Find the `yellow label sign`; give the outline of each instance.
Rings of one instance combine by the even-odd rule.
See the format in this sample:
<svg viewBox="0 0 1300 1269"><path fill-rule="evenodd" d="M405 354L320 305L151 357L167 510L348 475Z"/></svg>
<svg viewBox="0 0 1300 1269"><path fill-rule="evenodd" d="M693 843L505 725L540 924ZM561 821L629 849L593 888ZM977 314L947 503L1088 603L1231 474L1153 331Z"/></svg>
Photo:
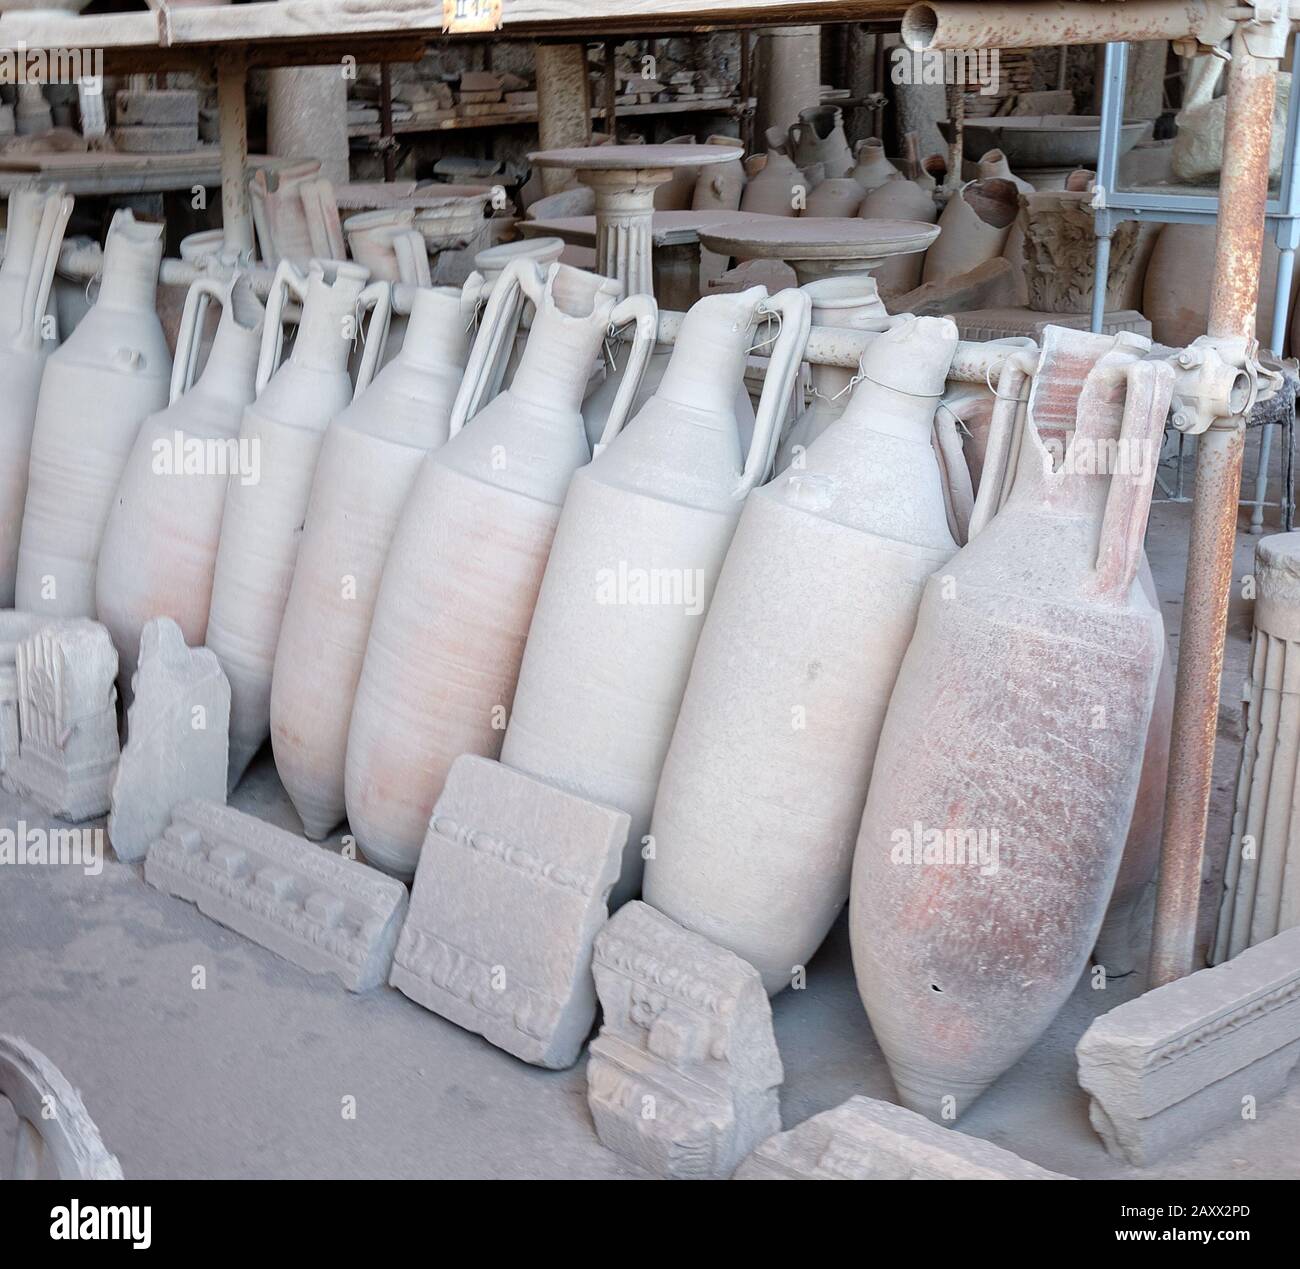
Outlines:
<svg viewBox="0 0 1300 1269"><path fill-rule="evenodd" d="M467 33L495 31L503 26L503 0L443 0L443 31L450 33Z"/></svg>

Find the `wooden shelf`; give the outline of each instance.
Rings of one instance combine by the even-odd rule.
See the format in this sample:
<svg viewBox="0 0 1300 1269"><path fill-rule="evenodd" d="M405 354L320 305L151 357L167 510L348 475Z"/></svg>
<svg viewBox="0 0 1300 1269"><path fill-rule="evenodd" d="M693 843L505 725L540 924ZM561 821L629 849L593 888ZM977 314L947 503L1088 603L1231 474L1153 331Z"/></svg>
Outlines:
<svg viewBox="0 0 1300 1269"><path fill-rule="evenodd" d="M535 125L539 122L537 110L525 110L484 117L457 118L431 123L414 120L394 121L393 135L418 135L452 131L493 129L498 127ZM661 102L630 104L616 107L616 118L673 114L706 114L735 115L741 106L738 98L722 98L711 101ZM349 138L376 138L383 134L378 123L349 125ZM605 116L603 109L592 109L591 116L594 121L601 121Z"/></svg>

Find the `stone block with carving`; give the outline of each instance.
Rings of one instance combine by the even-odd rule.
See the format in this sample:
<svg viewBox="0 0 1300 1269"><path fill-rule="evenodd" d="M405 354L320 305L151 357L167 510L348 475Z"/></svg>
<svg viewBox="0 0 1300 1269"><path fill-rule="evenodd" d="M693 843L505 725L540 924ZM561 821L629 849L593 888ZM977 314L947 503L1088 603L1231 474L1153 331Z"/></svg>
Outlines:
<svg viewBox="0 0 1300 1269"><path fill-rule="evenodd" d="M109 810L111 785L119 753L116 707L117 654L107 628L91 620L70 620L43 627L17 645L16 662L19 746L17 754L5 763L4 787L37 803L51 815L75 822L99 816Z"/></svg>
<svg viewBox="0 0 1300 1269"><path fill-rule="evenodd" d="M178 625L171 618L159 617L144 625L128 718L127 743L122 752L112 790L107 833L119 860L141 860L150 846L166 830L174 804L195 798L224 804L226 795L230 701L230 686L215 654L206 648L189 649Z"/></svg>
<svg viewBox="0 0 1300 1269"><path fill-rule="evenodd" d="M633 901L621 908L596 937L594 973L603 1013L602 1029L589 1048L588 1101L599 1138L610 1149L655 1174L671 1178L727 1178L759 1141L780 1130L778 1091L784 1071L774 1038L770 1005L758 970L736 955L681 927L644 902Z"/></svg>
<svg viewBox="0 0 1300 1269"><path fill-rule="evenodd" d="M8 762L17 755L19 747L19 703L17 665L17 655L20 644L44 626L51 624L49 618L39 614L10 609L0 611L0 777L2 777Z"/></svg>
<svg viewBox="0 0 1300 1269"><path fill-rule="evenodd" d="M1091 1095L1090 1120L1110 1153L1141 1167L1174 1150L1190 1147L1215 1129L1251 1118L1262 1103L1282 1089L1300 1054L1300 930L1299 926L1251 948L1225 963L1162 986L1119 1006L1094 1021L1077 1044L1079 1084Z"/></svg>
<svg viewBox="0 0 1300 1269"><path fill-rule="evenodd" d="M191 800L176 805L165 833L150 846L145 863L145 881L170 895L195 903L202 913L310 972L333 975L351 991L363 991L385 982L407 904L406 887L367 865L335 855L295 835L236 810L210 802Z"/></svg>
<svg viewBox="0 0 1300 1269"><path fill-rule="evenodd" d="M1089 191L1045 190L1020 194L1019 225L1023 234L1024 271L1028 292L1028 307L1036 312L1059 314L1087 313L1091 309L1096 248L1095 215ZM1112 234L1107 285L1106 311L1123 310L1131 293L1130 274L1140 258L1141 227L1135 220L1119 223Z"/></svg>
<svg viewBox="0 0 1300 1269"><path fill-rule="evenodd" d="M410 913L399 939L390 982L411 999L529 1063L558 1069L573 1065L593 1025L597 1000L591 972L592 943L606 918L608 895L619 873L629 815L591 802L477 755L464 755L455 760L429 823L413 886Z"/></svg>
<svg viewBox="0 0 1300 1269"><path fill-rule="evenodd" d="M989 1142L936 1124L908 1108L862 1096L854 1096L839 1106L810 1118L789 1131L777 1134L762 1142L737 1169L734 1180L937 1180L1066 1179Z"/></svg>

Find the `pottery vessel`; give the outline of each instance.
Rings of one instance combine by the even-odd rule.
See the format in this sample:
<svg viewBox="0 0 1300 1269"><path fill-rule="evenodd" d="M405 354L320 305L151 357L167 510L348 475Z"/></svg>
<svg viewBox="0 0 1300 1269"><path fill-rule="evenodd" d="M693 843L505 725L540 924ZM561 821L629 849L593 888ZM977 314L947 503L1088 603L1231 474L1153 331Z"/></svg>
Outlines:
<svg viewBox="0 0 1300 1269"><path fill-rule="evenodd" d="M177 623L189 647L205 644L216 561L228 484L261 478L260 456L238 442L243 411L253 401L265 312L247 276L239 273L229 284L203 277L189 287L181 321L167 407L144 421L129 454L105 527L96 580L97 617L108 629L118 653L120 683L129 692L143 628L152 618L167 616ZM216 303L221 315L202 375L194 377L208 306Z"/></svg>
<svg viewBox="0 0 1300 1269"><path fill-rule="evenodd" d="M0 415L0 609L13 608L21 528L26 498L32 436L41 381L48 356L57 345L57 323L47 318L56 263L73 202L59 187L46 191L31 185L20 185L10 194L4 255L0 267L0 382L4 387L4 408Z"/></svg>
<svg viewBox="0 0 1300 1269"><path fill-rule="evenodd" d="M293 574L319 453L328 424L352 400L354 389L346 366L355 339L360 336L358 310L373 309L356 386L358 394L368 386L382 351L390 298L389 283L368 283L368 270L352 262L313 261L306 278L286 259L278 267L269 297L257 372L257 398L243 411L239 443L259 455L260 479L255 483L229 482L214 575L206 645L217 654L231 686L229 784L233 788L270 732L270 702L274 657ZM290 295L301 304L301 315L291 354L281 366L283 312Z"/></svg>
<svg viewBox="0 0 1300 1269"><path fill-rule="evenodd" d="M505 764L631 816L622 869L609 901L612 909L639 893L643 855L659 776L709 600L746 495L766 475L779 424L798 372L810 323L810 299L794 288L771 298L758 286L742 294L705 296L688 311L663 380L623 432L572 479L531 625L501 758ZM734 425L734 401L758 329L769 315L780 318L749 451L742 454Z"/></svg>
<svg viewBox="0 0 1300 1269"><path fill-rule="evenodd" d="M828 178L817 185L808 196L804 215L812 217L851 217L857 215L864 197L862 186L850 176L835 178Z"/></svg>
<svg viewBox="0 0 1300 1269"><path fill-rule="evenodd" d="M120 477L143 419L167 405L172 361L154 303L163 246L163 225L137 222L129 211L116 212L105 245L102 282L96 302L69 337L47 360L37 405L17 573L17 607L58 617L95 617L95 572L102 534Z"/></svg>
<svg viewBox="0 0 1300 1269"><path fill-rule="evenodd" d="M319 458L276 653L270 705L272 743L277 770L310 838L320 840L345 816L344 775L349 722L385 560L402 508L425 455L448 440L451 409L459 390L470 345L470 333L485 282L476 272L461 290L436 288L415 291L406 340L399 354L352 403L329 424Z"/></svg>
<svg viewBox="0 0 1300 1269"><path fill-rule="evenodd" d="M632 362L603 438L608 443L623 427L654 339L658 309L646 294L619 301L620 283L555 263L544 278L533 260L514 260L491 299L454 408L448 443L425 457L395 530L381 582L351 718L346 759L345 800L350 825L368 861L398 876L412 877L432 810L452 762L464 752L497 757L510 710L530 619L569 481L591 455L580 412L583 390L610 323L638 322ZM505 319L514 309L518 287L537 309L523 357L510 387L477 410L482 390L513 332Z"/></svg>
<svg viewBox="0 0 1300 1269"><path fill-rule="evenodd" d="M922 276L922 282L940 281L955 277L1002 253L1010 230L1019 213L1019 195L1017 187L1009 180L995 178L970 182L951 198L938 219L940 235L927 251Z"/></svg>
<svg viewBox="0 0 1300 1269"><path fill-rule="evenodd" d="M929 190L911 179L886 180L864 196L857 214L866 219L910 220L933 224L938 218L939 210L930 191L934 188L931 180ZM919 286L927 252L919 252L890 258L874 269L873 274L881 295L887 297L903 294Z"/></svg>
<svg viewBox="0 0 1300 1269"><path fill-rule="evenodd" d="M864 376L842 416L811 443L801 464L750 495L725 563L703 631L661 780L651 830L655 851L646 868L645 899L673 919L730 949L759 969L769 994L783 988L816 951L848 895L850 866L876 745L895 677L910 638L925 581L957 551L947 523L943 489L930 438L934 412L958 338L950 319L897 319L864 355Z"/></svg>
<svg viewBox="0 0 1300 1269"><path fill-rule="evenodd" d="M1048 326L1032 390L1017 475L1006 504L928 584L883 726L854 859L849 932L860 993L904 1104L937 1120L952 1121L1039 1038L1073 989L1095 942L1118 871L1137 791L1163 651L1163 623L1137 581L1154 471L1174 377L1166 363L1142 360L1148 342L1125 334L1114 339ZM1005 464L1014 434L1014 413L1004 411L990 441L990 462ZM1073 419L1073 434L1064 453L1049 449L1042 436ZM1019 390L1005 371L998 386L1010 398ZM1125 466L1103 460L1106 453L1131 456Z"/></svg>
<svg viewBox="0 0 1300 1269"><path fill-rule="evenodd" d="M760 171L748 180L741 197L740 210L747 213L759 213L790 217L798 215L799 191L807 194L805 176L785 151L785 134L780 128L770 128L766 135L767 145L766 162Z"/></svg>
<svg viewBox="0 0 1300 1269"><path fill-rule="evenodd" d="M883 143L877 138L868 138L859 142L855 148L856 163L850 174L865 192L871 192L887 182L902 179L902 172L886 157Z"/></svg>
<svg viewBox="0 0 1300 1269"><path fill-rule="evenodd" d="M797 121L789 127L787 149L797 166L806 172L815 165L821 165L825 179L848 175L856 165L843 130L842 113L839 108L831 105L823 105L802 110Z"/></svg>
<svg viewBox="0 0 1300 1269"><path fill-rule="evenodd" d="M674 169L669 180L657 186L654 191L654 210L659 211L691 210L696 183L701 170L693 166L685 166ZM669 139L664 145L693 145L699 143L693 134ZM565 215L594 214L594 201L590 212L568 211ZM545 214L552 216L560 214L552 211Z"/></svg>
<svg viewBox="0 0 1300 1269"><path fill-rule="evenodd" d="M256 169L248 179L250 208L262 259L272 267L287 259L304 269L312 258L339 260L345 258L346 248L332 185L321 173L321 162L317 159L304 159Z"/></svg>
<svg viewBox="0 0 1300 1269"><path fill-rule="evenodd" d="M879 332L891 324L891 317L878 295L875 277L864 274L821 279L805 285L802 290L812 303L812 325ZM782 473L797 456L801 461L807 449L847 408L856 379L853 370L815 364L811 369L811 402L794 420L781 439L774 469Z"/></svg>
<svg viewBox="0 0 1300 1269"><path fill-rule="evenodd" d="M342 224L353 259L368 269L373 280L407 284L412 287L429 287L431 283L429 258L423 235L414 228L412 209L381 209L352 216ZM380 369L390 363L404 345L407 328L407 315L393 311L390 315Z"/></svg>
<svg viewBox="0 0 1300 1269"><path fill-rule="evenodd" d="M998 179L1010 181L1021 195L1036 193L1033 185L1013 174L1006 156L999 148L988 151L978 160L977 168L979 180ZM1008 231L1001 253L1012 264L1017 276L1017 289L1023 303L1029 298L1025 279L1024 246L1024 234L1019 213Z"/></svg>
<svg viewBox="0 0 1300 1269"><path fill-rule="evenodd" d="M693 191L691 206L692 210L738 210L746 183L746 176L742 159L738 158L724 163L711 165L699 170ZM739 143L735 137L718 136L709 138L709 143L729 147L736 147Z"/></svg>

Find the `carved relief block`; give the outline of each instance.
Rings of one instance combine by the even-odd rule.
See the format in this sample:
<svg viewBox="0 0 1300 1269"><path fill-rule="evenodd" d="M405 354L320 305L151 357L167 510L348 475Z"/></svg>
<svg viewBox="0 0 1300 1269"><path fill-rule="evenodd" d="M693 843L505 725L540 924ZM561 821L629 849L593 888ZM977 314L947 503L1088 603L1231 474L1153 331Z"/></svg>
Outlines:
<svg viewBox="0 0 1300 1269"><path fill-rule="evenodd" d="M119 752L116 710L117 654L106 627L89 620L73 620L46 626L17 645L16 653L18 724L18 754L5 763L5 788L32 800L52 815L75 822L101 815L109 809L111 784Z"/></svg>
<svg viewBox="0 0 1300 1269"><path fill-rule="evenodd" d="M734 1178L740 1180L929 1180L1072 1179L1049 1171L987 1141L936 1124L917 1113L897 1105L856 1095L832 1110L814 1116L789 1131L767 1138L739 1167Z"/></svg>
<svg viewBox="0 0 1300 1269"><path fill-rule="evenodd" d="M165 892L196 904L202 913L310 972L332 974L351 991L364 991L385 981L407 903L405 886L366 865L341 857L242 812L210 802L191 800L176 805L165 833L148 848L144 880Z"/></svg>
<svg viewBox="0 0 1300 1269"><path fill-rule="evenodd" d="M1091 1095L1090 1120L1111 1153L1139 1166L1150 1163L1171 1150L1191 1145L1217 1126L1239 1123L1283 1086L1300 1053L1300 930L1299 926L1247 950L1226 963L1162 986L1115 1008L1094 1021L1077 1045L1079 1084Z"/></svg>
<svg viewBox="0 0 1300 1269"><path fill-rule="evenodd" d="M739 957L678 925L647 904L635 900L622 907L597 935L593 968L603 1013L602 1029L589 1048L588 1101L599 1138L610 1149L654 1173L669 1178L726 1178L757 1143L780 1129L778 1090L784 1073L773 1032L770 1005L758 971Z"/></svg>
<svg viewBox="0 0 1300 1269"><path fill-rule="evenodd" d="M1096 244L1095 217L1089 192L1054 190L1020 194L1019 224L1023 233L1024 265L1029 307L1037 312L1070 314L1087 312L1091 308ZM1128 221L1117 224L1112 235L1105 308L1109 311L1123 309L1132 296L1128 279L1139 256L1140 222Z"/></svg>
<svg viewBox="0 0 1300 1269"><path fill-rule="evenodd" d="M430 820L412 891L410 914L401 933L389 982L413 1000L529 1063L555 1068L572 1066L595 1020L596 998L591 972L592 942L606 917L608 894L618 875L629 815L591 802L477 755L456 758Z"/></svg>
<svg viewBox="0 0 1300 1269"><path fill-rule="evenodd" d="M119 860L143 859L149 847L166 829L173 805L190 798L225 803L231 690L215 653L205 648L189 649L175 620L161 616L144 625L128 718L127 744L122 752L112 790L108 834Z"/></svg>

